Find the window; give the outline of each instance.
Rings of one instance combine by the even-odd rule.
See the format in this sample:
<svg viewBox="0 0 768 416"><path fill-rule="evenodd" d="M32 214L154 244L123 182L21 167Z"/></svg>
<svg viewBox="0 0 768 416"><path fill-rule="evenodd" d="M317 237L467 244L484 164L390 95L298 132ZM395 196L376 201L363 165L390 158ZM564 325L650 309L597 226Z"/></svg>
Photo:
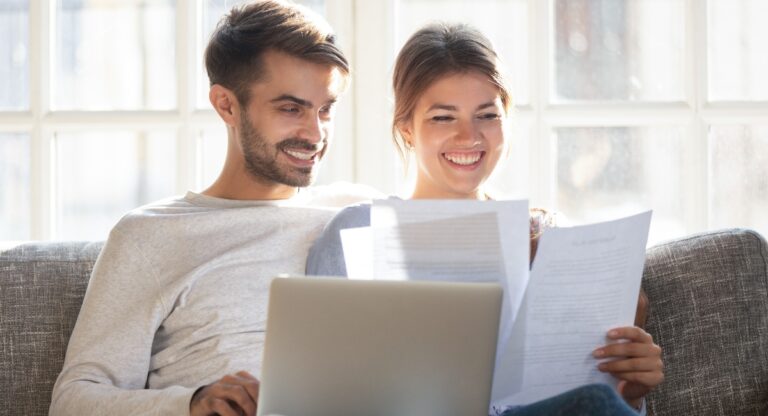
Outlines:
<svg viewBox="0 0 768 416"><path fill-rule="evenodd" d="M321 184L341 180L365 182L389 193L407 193L409 184L391 143L391 72L396 52L415 29L432 20L462 21L478 27L494 42L511 81L516 107L510 157L492 179L497 189L513 197L529 197L534 205L560 210L574 223L595 221L654 208L651 242L713 228L743 226L768 234L768 180L768 54L768 4L761 0L483 0L468 2L457 0L309 0L302 3L327 17L354 67L353 81L339 108L335 139L320 177ZM105 239L110 226L131 208L169 195L204 189L218 174L226 150L225 129L207 102L207 80L202 65L202 53L209 34L224 11L240 1L226 0L40 0L5 0L0 6L0 240L43 239Z"/></svg>
<svg viewBox="0 0 768 416"><path fill-rule="evenodd" d="M0 240L51 239L76 240L104 240L112 226L130 209L190 189L201 189L215 178L224 160L227 133L207 102L207 83L202 66L202 50L219 17L237 2L221 0L176 1L172 0L44 0L38 1L10 0L0 3L0 193ZM306 6L325 14L324 0L308 0Z"/></svg>

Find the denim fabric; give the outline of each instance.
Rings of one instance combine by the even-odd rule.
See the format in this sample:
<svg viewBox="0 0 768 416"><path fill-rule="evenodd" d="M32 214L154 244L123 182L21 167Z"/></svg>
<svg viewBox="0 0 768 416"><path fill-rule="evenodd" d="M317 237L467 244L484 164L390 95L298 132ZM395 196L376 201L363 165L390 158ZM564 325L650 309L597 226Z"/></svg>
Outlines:
<svg viewBox="0 0 768 416"><path fill-rule="evenodd" d="M586 416L615 415L638 416L637 411L628 406L624 400L609 386L601 384L593 384L574 389L554 397L527 405L508 409L502 413L502 416L536 416L547 415L556 416L560 415L577 416L582 415Z"/></svg>

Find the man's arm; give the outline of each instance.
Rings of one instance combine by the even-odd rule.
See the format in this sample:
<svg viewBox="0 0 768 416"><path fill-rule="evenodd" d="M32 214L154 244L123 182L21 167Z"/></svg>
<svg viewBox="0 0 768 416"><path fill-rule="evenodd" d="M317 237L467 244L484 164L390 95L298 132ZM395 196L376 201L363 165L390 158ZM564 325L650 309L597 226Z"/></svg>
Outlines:
<svg viewBox="0 0 768 416"><path fill-rule="evenodd" d="M191 397L195 389L176 386L160 390L147 390L146 386L155 333L168 312L154 269L143 256L139 247L123 232L119 223L112 232L95 265L78 319L70 340L63 369L54 387L50 415L90 415L187 414Z"/></svg>

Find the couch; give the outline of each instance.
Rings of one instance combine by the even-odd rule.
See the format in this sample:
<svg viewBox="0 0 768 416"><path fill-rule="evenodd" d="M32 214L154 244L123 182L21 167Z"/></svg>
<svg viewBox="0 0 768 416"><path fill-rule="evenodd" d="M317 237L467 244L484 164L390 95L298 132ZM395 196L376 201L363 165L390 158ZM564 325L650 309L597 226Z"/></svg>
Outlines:
<svg viewBox="0 0 768 416"><path fill-rule="evenodd" d="M648 249L643 284L651 305L647 328L662 349L666 370L666 381L648 397L648 412L654 415L768 415L768 249L765 240L757 232L741 229L731 229L700 234L664 243ZM47 415L52 388L63 361L69 336L75 323L91 270L102 245L97 242L49 242L22 244L0 250L0 343L2 350L0 361L0 415Z"/></svg>

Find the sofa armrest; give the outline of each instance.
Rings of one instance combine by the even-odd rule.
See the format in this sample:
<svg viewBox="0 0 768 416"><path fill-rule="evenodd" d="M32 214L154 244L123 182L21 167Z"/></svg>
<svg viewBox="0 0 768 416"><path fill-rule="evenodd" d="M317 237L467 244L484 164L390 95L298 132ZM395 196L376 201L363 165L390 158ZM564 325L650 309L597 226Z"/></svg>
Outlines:
<svg viewBox="0 0 768 416"><path fill-rule="evenodd" d="M669 242L650 248L647 252L643 284L650 301L650 314L646 328L662 348L666 379L648 398L649 413L657 415L768 415L768 306L768 251L765 239L753 230L731 229L700 234Z"/></svg>
<svg viewBox="0 0 768 416"><path fill-rule="evenodd" d="M11 415L47 415L53 386L62 366L68 342L80 309L93 265L102 247L102 243L84 242L38 242L21 244L0 249L0 346L3 352L0 361L0 415L5 410Z"/></svg>

